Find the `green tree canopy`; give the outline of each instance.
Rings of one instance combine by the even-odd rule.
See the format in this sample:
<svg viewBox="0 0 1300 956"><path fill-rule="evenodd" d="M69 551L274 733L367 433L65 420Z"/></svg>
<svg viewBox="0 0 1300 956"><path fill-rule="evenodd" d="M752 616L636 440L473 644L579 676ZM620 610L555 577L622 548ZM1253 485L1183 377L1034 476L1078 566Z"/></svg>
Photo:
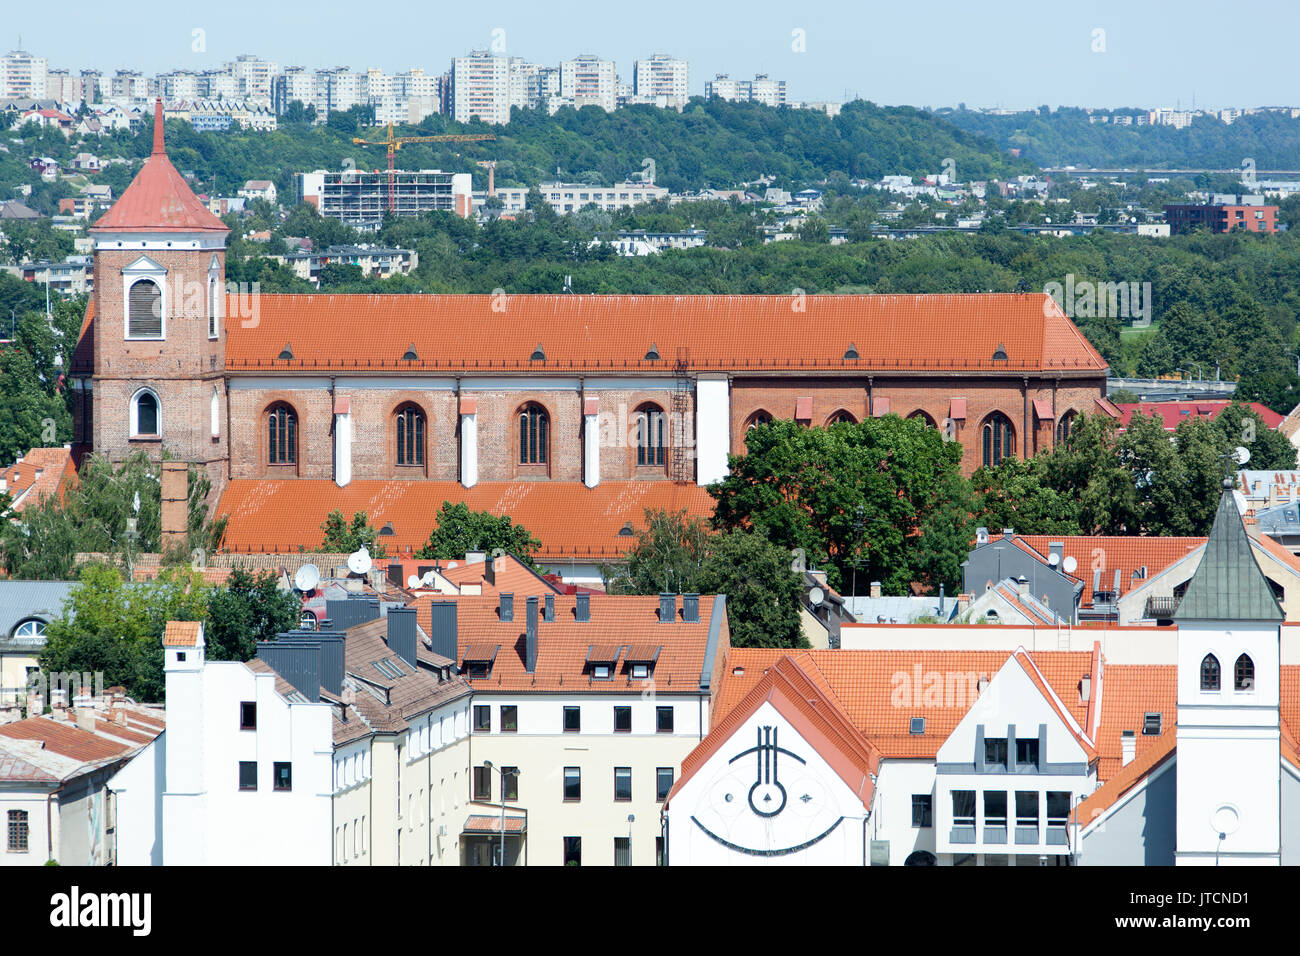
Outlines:
<svg viewBox="0 0 1300 956"><path fill-rule="evenodd" d="M533 556L543 545L524 526L514 524L509 516L498 516L487 512L471 511L466 504L444 501L436 517L436 525L426 543L416 554L417 559L461 559L470 551L484 551L490 555L499 549L515 556L530 566L535 567Z"/></svg>
<svg viewBox="0 0 1300 956"><path fill-rule="evenodd" d="M276 574L266 571L254 576L247 568L236 567L229 576L224 586L212 589L208 600L205 630L207 660L253 660L258 642L273 640L277 634L296 627L299 621L300 603L292 592L279 590Z"/></svg>

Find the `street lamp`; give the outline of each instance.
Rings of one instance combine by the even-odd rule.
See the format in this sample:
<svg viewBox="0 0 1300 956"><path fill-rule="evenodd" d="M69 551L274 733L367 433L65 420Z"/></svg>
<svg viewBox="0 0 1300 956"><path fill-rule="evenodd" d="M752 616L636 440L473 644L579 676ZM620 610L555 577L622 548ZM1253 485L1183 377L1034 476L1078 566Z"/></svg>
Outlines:
<svg viewBox="0 0 1300 956"><path fill-rule="evenodd" d="M864 526L865 508L860 502L855 510L855 515L853 524L854 538L853 567L851 591L851 596L856 597L856 574L860 557L860 540Z"/></svg>
<svg viewBox="0 0 1300 956"><path fill-rule="evenodd" d="M498 768L489 760L485 760L482 765L489 769L497 771L501 778L500 823L501 830L500 837L498 861L499 866L505 866L505 782L507 775L517 778L520 771L516 768L512 768L508 771L503 768Z"/></svg>

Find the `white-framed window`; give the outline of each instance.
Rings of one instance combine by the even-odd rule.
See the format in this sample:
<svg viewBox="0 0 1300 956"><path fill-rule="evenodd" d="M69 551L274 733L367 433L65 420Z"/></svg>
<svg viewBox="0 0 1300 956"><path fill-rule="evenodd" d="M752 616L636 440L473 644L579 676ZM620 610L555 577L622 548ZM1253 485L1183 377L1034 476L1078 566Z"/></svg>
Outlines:
<svg viewBox="0 0 1300 956"><path fill-rule="evenodd" d="M146 387L138 390L131 399L130 412L130 437L158 437L162 435L162 414L161 403L157 394L151 389Z"/></svg>
<svg viewBox="0 0 1300 956"><path fill-rule="evenodd" d="M166 338L166 322L168 311L168 291L166 281L167 270L147 256L143 256L122 270L123 298L124 338L128 340L161 340Z"/></svg>
<svg viewBox="0 0 1300 956"><path fill-rule="evenodd" d="M13 640L18 643L40 643L44 641L46 632L46 624L43 620L35 619L28 619L19 623L13 632Z"/></svg>

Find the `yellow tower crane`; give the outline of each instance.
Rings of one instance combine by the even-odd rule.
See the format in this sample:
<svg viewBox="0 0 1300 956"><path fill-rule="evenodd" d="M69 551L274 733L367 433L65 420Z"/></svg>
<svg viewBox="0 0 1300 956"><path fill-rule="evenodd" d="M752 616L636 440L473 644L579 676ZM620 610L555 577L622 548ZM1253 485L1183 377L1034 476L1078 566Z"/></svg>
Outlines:
<svg viewBox="0 0 1300 956"><path fill-rule="evenodd" d="M385 146L387 150L387 209L391 212L395 210L395 153L403 144L414 143L494 141L496 136L489 134L448 134L425 136L410 136L394 137L393 126L390 122L387 126L387 134L384 140L373 141L357 138L352 140L355 145L370 145Z"/></svg>

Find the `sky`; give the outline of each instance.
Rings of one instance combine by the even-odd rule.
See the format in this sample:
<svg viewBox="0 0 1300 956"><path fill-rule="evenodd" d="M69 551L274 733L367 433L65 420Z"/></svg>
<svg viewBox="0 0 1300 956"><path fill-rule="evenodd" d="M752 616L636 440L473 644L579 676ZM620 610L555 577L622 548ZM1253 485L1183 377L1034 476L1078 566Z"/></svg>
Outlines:
<svg viewBox="0 0 1300 956"><path fill-rule="evenodd" d="M27 3L0 23L0 47L44 55L52 68L138 69L148 75L173 69L211 69L245 52L289 66L445 70L453 56L496 45L496 51L551 65L586 52L616 60L620 78L631 83L634 60L660 51L690 60L692 95L718 72L745 79L759 72L787 81L787 97L795 102L861 98L888 105L1032 108L1041 106L1217 108L1300 104L1300 72L1287 54L1285 37L1300 27L1300 1L1258 0L1236 6L1220 0L1005 0L925 0L921 3L872 0L751 0L745 3L658 1L637 3L494 0L490 3L387 0L341 3L330 0L221 0L220 4L133 0L129 5L67 0L55 6Z"/></svg>

